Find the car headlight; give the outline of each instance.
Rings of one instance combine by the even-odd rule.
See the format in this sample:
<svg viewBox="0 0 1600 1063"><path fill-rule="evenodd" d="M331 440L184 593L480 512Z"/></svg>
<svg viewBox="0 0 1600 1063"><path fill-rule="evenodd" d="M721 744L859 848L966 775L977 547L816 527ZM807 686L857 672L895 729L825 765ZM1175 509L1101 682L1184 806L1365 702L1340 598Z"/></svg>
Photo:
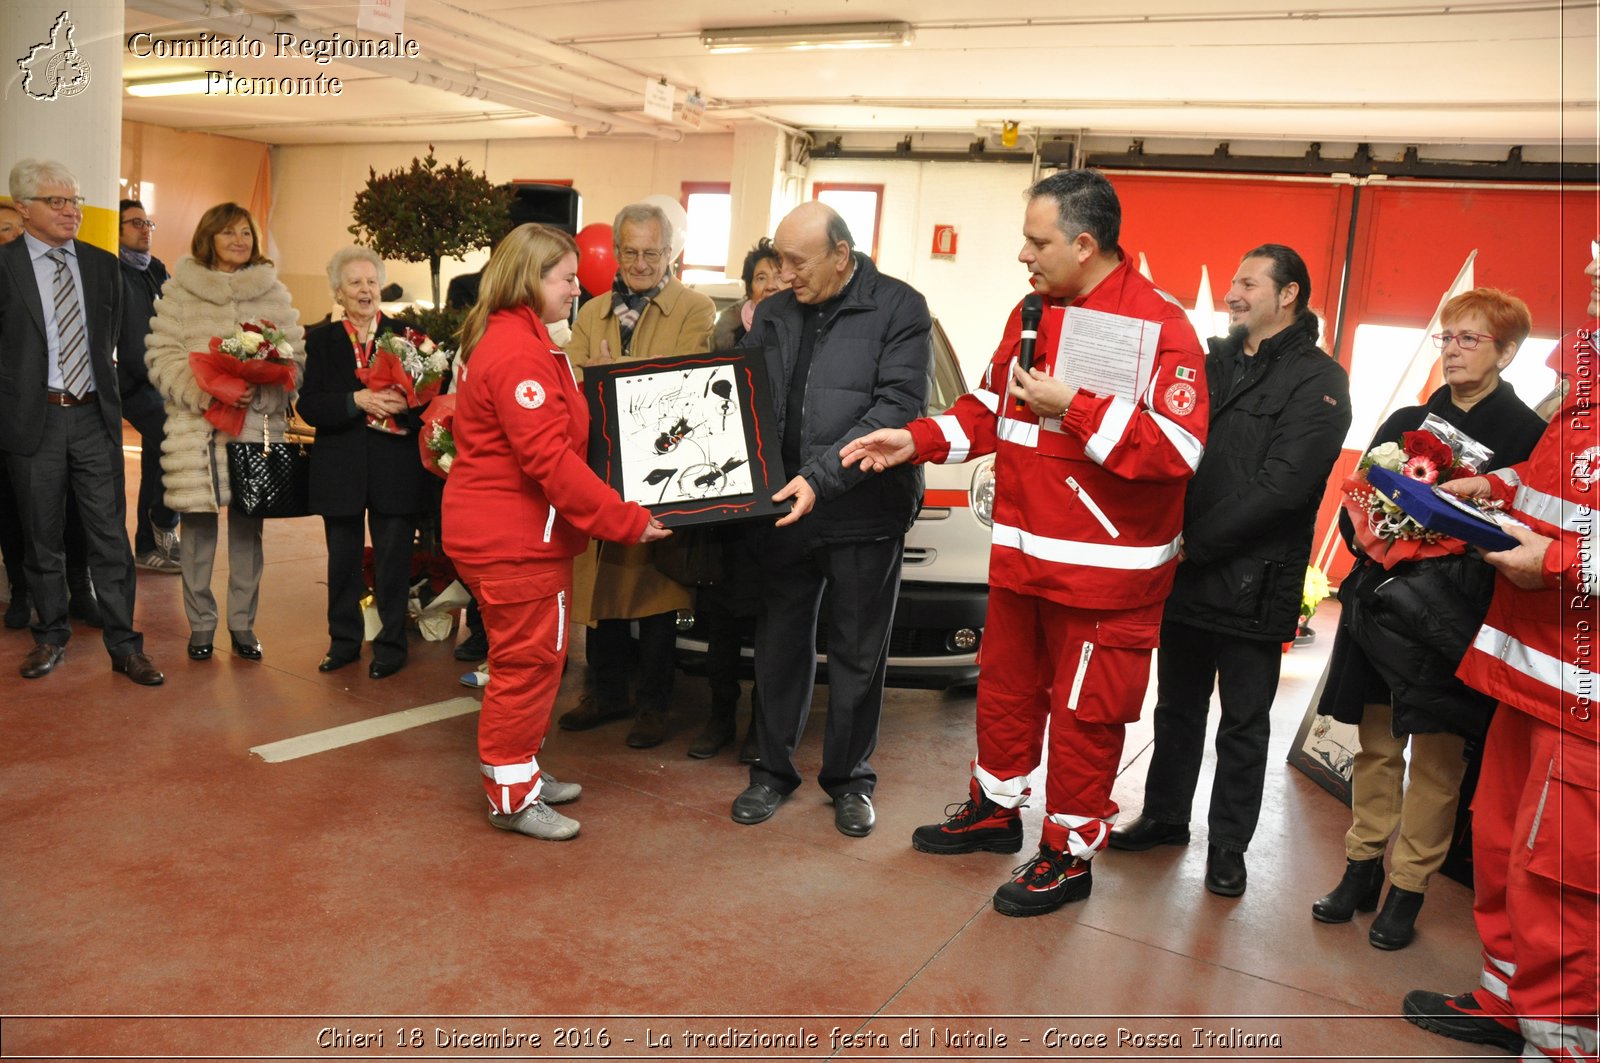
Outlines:
<svg viewBox="0 0 1600 1063"><path fill-rule="evenodd" d="M995 490L994 458L990 457L980 462L974 473L970 494L971 507L976 516L987 526L992 526Z"/></svg>

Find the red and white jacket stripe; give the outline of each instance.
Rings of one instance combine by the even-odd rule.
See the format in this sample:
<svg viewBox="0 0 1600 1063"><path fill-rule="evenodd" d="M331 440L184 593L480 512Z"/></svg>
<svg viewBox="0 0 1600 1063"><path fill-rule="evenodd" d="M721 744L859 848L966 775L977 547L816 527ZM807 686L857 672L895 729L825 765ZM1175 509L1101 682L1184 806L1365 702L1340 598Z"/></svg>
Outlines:
<svg viewBox="0 0 1600 1063"><path fill-rule="evenodd" d="M1141 319L1161 325L1157 353L1149 384L1137 402L1079 391L1056 430L1025 409L1019 412L1005 391L1020 345L1020 303L1013 310L979 390L960 398L946 413L910 424L919 462L956 463L994 452L996 477L990 584L1087 610L1124 610L1158 603L1169 594L1181 541L1185 484L1200 462L1210 418L1202 349L1180 304L1130 268L1125 260L1093 290L1069 305ZM1063 303L1047 298L1034 366L1051 370Z"/></svg>
<svg viewBox="0 0 1600 1063"><path fill-rule="evenodd" d="M1525 591L1500 576L1484 624L1458 670L1461 680L1517 709L1589 741L1597 741L1596 702L1600 700L1600 665L1595 658L1600 631L1600 535L1600 430L1593 331L1586 328L1564 338L1553 362L1560 358L1572 389L1526 462L1488 474L1495 498L1531 529L1554 540L1544 557L1545 588Z"/></svg>

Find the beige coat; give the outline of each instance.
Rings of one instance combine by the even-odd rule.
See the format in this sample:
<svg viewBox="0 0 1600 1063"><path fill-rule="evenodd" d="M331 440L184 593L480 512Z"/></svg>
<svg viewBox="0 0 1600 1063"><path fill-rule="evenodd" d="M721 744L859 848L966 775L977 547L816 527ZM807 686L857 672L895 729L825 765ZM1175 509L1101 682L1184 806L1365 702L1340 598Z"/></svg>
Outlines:
<svg viewBox="0 0 1600 1063"><path fill-rule="evenodd" d="M586 623L601 619L634 619L691 607L693 591L659 573L652 563L652 546L592 542L585 554L574 560L574 619ZM644 309L634 332L629 360L709 352L715 311L710 298L686 288L674 277ZM614 359L621 354L620 326L613 313L609 291L588 301L579 313L567 351L575 368L600 360L600 343L605 340Z"/></svg>
<svg viewBox="0 0 1600 1063"><path fill-rule="evenodd" d="M212 398L200 388L188 363L189 352L205 351L212 337L231 335L243 321L269 321L285 333L300 371L304 365L303 331L289 294L271 266L263 264L228 273L208 269L191 258L183 258L164 287L145 346L145 357L150 379L164 399L166 418L161 460L166 506L179 513L217 512L230 504L225 445L230 440L202 417ZM293 395L278 387L257 388L239 440L260 441L265 430L272 441L282 441L286 413Z"/></svg>

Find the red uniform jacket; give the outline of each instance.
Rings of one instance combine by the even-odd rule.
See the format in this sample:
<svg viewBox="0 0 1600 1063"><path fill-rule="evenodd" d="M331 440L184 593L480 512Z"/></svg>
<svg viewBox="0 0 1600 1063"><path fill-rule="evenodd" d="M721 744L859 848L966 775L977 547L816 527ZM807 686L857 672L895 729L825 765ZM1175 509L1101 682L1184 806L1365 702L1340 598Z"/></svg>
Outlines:
<svg viewBox="0 0 1600 1063"><path fill-rule="evenodd" d="M458 452L445 487L443 506L443 544L448 555L470 563L535 559L569 559L584 550L590 537L626 542L637 541L649 520L649 512L636 503L626 502L592 472L585 461L589 422L588 410L564 350L554 343L530 307L495 312L461 375L453 431Z"/></svg>
<svg viewBox="0 0 1600 1063"><path fill-rule="evenodd" d="M1598 524L1600 520L1600 399L1593 331L1587 328L1564 338L1550 361L1571 384L1571 391L1526 462L1488 474L1495 495L1511 513L1535 531L1555 540L1544 556L1545 588L1525 591L1499 576L1483 626L1457 672L1463 681L1514 708L1590 742L1597 742L1596 702L1600 702L1600 610L1600 568Z"/></svg>
<svg viewBox="0 0 1600 1063"><path fill-rule="evenodd" d="M1169 594L1181 541L1185 484L1200 462L1210 414L1203 353L1182 307L1123 262L1089 293L1069 305L1146 320L1162 327L1150 383L1137 402L1078 391L1057 431L1042 426L1030 410L1018 412L1006 389L1020 344L1020 304L1014 309L979 390L960 399L947 413L911 423L918 461L958 462L990 453L997 455L990 585L1089 610L1124 610L1158 603ZM1048 298L1034 362L1037 368L1052 369L1059 302Z"/></svg>

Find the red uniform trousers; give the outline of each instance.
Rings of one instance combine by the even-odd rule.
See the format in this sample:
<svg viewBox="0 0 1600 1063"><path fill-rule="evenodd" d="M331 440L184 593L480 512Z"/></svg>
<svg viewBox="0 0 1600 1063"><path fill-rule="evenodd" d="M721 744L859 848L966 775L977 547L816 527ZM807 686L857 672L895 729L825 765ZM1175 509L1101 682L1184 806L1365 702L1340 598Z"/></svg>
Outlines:
<svg viewBox="0 0 1600 1063"><path fill-rule="evenodd" d="M1152 651L1158 643L1162 603L1127 610L1099 611L1076 609L1040 597L991 588L977 700L977 756L973 772L985 794L1002 807L1019 807L1029 795L1028 776L1040 764L1048 722L1049 744L1046 779L1046 810L1049 821L1065 829L1068 854L1088 860L1104 846L1119 808L1110 796L1122 751L1126 724L1138 720L1147 689Z"/></svg>
<svg viewBox="0 0 1600 1063"><path fill-rule="evenodd" d="M496 811L509 816L535 801L543 784L536 757L544 741L567 654L566 627L571 594L572 564L570 559L502 561L480 564L455 562L457 570L479 604L489 644L489 678L480 713L478 743L486 795Z"/></svg>
<svg viewBox="0 0 1600 1063"><path fill-rule="evenodd" d="M1482 768L1473 803L1475 919L1486 956L1481 988L1473 995L1485 1010L1517 1017L1526 1043L1524 1059L1596 1060L1596 1018L1600 1010L1600 918L1600 862L1597 858L1597 764L1600 748L1505 704L1500 704L1488 734Z"/></svg>

